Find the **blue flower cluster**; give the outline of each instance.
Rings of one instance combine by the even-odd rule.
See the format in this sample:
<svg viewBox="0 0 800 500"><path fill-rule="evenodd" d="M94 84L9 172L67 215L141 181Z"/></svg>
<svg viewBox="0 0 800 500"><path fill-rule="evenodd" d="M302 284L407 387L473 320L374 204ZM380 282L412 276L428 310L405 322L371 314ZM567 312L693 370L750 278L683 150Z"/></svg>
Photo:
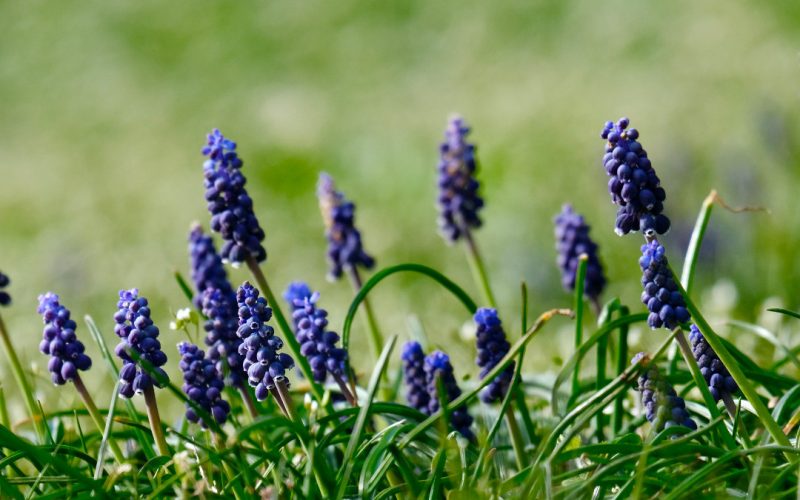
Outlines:
<svg viewBox="0 0 800 500"><path fill-rule="evenodd" d="M437 412L440 408L437 384L437 379L441 380L445 393L445 399L450 403L461 395L461 391L457 384L449 357L441 351L435 351L425 358L424 369L426 376L426 385L429 396L428 409L429 415ZM470 428L473 420L467 409L466 405L462 405L450 412L450 422L453 428L466 438L471 439L474 435Z"/></svg>
<svg viewBox="0 0 800 500"><path fill-rule="evenodd" d="M141 368L128 353L128 350L135 351L139 357L150 363L155 371L166 379L168 374L160 367L166 363L167 357L161 349L161 345L158 340L159 330L150 317L151 312L146 298L139 296L137 288L119 291L118 311L114 315L115 326L114 331L122 340L116 347L115 352L123 361L123 366L120 371L120 379L122 383L118 392L122 397L130 398L137 392L142 392L154 386L161 387L158 382Z"/></svg>
<svg viewBox="0 0 800 500"><path fill-rule="evenodd" d="M670 221L662 212L666 194L646 152L638 141L639 131L633 128L628 129L629 123L628 118L622 118L615 123L606 121L600 137L607 140L603 161L607 174L611 177L608 186L612 201L619 206L616 222L616 232L621 235L640 230L645 233L652 232L663 234L669 230Z"/></svg>
<svg viewBox="0 0 800 500"><path fill-rule="evenodd" d="M197 307L202 307L202 294L208 288L218 289L224 294L233 295L234 293L229 281L221 258L217 252L212 238L204 233L200 224L194 224L191 229L189 235L189 247L191 277L194 283L197 293L194 298L194 302Z"/></svg>
<svg viewBox="0 0 800 500"><path fill-rule="evenodd" d="M310 287L304 282L297 281L290 283L284 292L283 297L290 306L293 312L304 307L304 302L306 298L310 298L312 294ZM297 321L294 319L294 324L295 332L297 329Z"/></svg>
<svg viewBox="0 0 800 500"><path fill-rule="evenodd" d="M445 140L440 146L440 160L438 166L438 195L439 217L438 221L440 232L449 242L456 242L468 229L480 227L482 223L478 213L485 203L478 194L479 184L474 176L476 169L475 146L465 140L470 130L461 117L456 116L450 120L445 133Z"/></svg>
<svg viewBox="0 0 800 500"><path fill-rule="evenodd" d="M202 295L202 309L207 319L203 325L206 332L205 342L208 347L208 358L214 362L218 371L227 376L228 385L239 388L243 385L245 374L243 363L244 359L238 350L243 340L237 335L238 325L238 307L235 294L232 290L226 292L219 288L210 287L205 289Z"/></svg>
<svg viewBox="0 0 800 500"><path fill-rule="evenodd" d="M221 252L222 258L234 263L241 263L250 256L258 262L266 261L266 251L262 245L265 235L253 211L253 203L245 188L246 180L240 169L244 165L236 152L236 143L224 137L218 129L214 129L207 137L207 144L202 150L203 155L210 157L204 164L204 184L208 210L211 214L211 230L220 233L225 242Z"/></svg>
<svg viewBox="0 0 800 500"><path fill-rule="evenodd" d="M650 312L648 319L649 326L654 329L662 327L673 329L681 323L689 322L690 318L685 302L669 269L664 247L656 240L641 246L642 256L639 261L640 267L643 272L641 282L644 288L641 299Z"/></svg>
<svg viewBox="0 0 800 500"><path fill-rule="evenodd" d="M693 430L697 429L697 425L691 418L685 406L685 401L677 395L674 388L663 378L654 363L639 376L637 390L641 392L641 400L647 420L653 425L656 432L673 426L680 425ZM633 359L633 364L643 363L648 359L644 353L639 353Z"/></svg>
<svg viewBox="0 0 800 500"><path fill-rule="evenodd" d="M584 290L585 295L594 299L598 298L605 287L606 279L598 255L598 247L589 236L590 226L586 224L583 216L575 212L570 204L565 204L561 212L555 219L555 229L557 256L557 262L561 271L563 287L569 291L574 291L576 284L577 272L580 254L586 254L588 258L587 263Z"/></svg>
<svg viewBox="0 0 800 500"><path fill-rule="evenodd" d="M7 291L2 290L10 284L10 280L8 276L0 271L0 306L8 306L11 302L11 297Z"/></svg>
<svg viewBox="0 0 800 500"><path fill-rule="evenodd" d="M85 353L84 345L76 336L76 322L70 318L70 311L59 303L59 296L51 292L38 296L39 304L37 311L42 317L45 324L42 340L39 347L42 353L51 356L48 366L53 384L62 385L78 376L78 370L85 371L91 367L91 359Z"/></svg>
<svg viewBox="0 0 800 500"><path fill-rule="evenodd" d="M481 380L496 366L509 351L510 347L496 309L486 308L479 308L473 317L477 328L476 336L477 348L477 365L481 368L480 376ZM480 396L482 401L486 403L493 403L501 400L506 394L513 379L515 362L514 361L483 389Z"/></svg>
<svg viewBox="0 0 800 500"><path fill-rule="evenodd" d="M313 374L313 378L318 382L324 382L329 372L333 377L341 379L345 375L347 355L347 351L336 346L340 338L336 332L326 330L328 323L326 310L316 307L320 295L317 291L309 295L305 295L305 291L310 291L309 287L302 283L293 283L284 294L285 299L292 298L293 318L296 336L300 346L300 351L309 361Z"/></svg>
<svg viewBox="0 0 800 500"><path fill-rule="evenodd" d="M183 374L184 382L182 388L187 397L208 413L220 425L224 424L230 411L230 404L221 397L224 384L221 373L217 369L213 361L206 358L203 351L196 345L186 342L182 342L177 345L181 358L179 366ZM208 424L196 411L191 405L186 403L186 419L193 423L199 423L202 428L208 428Z"/></svg>
<svg viewBox="0 0 800 500"><path fill-rule="evenodd" d="M268 306L267 302L249 282L245 282L237 291L237 296L239 323L237 333L242 340L238 353L244 357L243 368L248 377L248 383L255 388L256 398L261 402L268 397L269 390L273 388L278 377L285 377L285 372L294 366L294 360L287 354L278 352L283 346L283 341L274 334L274 329L266 323L271 319L272 311Z"/></svg>
<svg viewBox="0 0 800 500"><path fill-rule="evenodd" d="M738 386L733 378L716 353L707 342L697 326L693 323L690 328L689 338L692 348L693 354L715 400L717 401L738 391Z"/></svg>
<svg viewBox="0 0 800 500"><path fill-rule="evenodd" d="M401 355L404 382L407 389L406 398L410 406L427 415L430 415L429 408L430 395L428 394L426 373L424 368L425 364L425 354L419 342L413 341L409 341L403 347Z"/></svg>
<svg viewBox="0 0 800 500"><path fill-rule="evenodd" d="M319 179L317 192L321 213L326 229L326 237L328 242L327 257L329 264L329 278L338 279L346 269L353 268L360 265L368 269L372 268L375 262L373 258L364 251L360 233L354 225L355 209L354 203L345 199L342 193L336 191L333 180L328 174L322 173Z"/></svg>

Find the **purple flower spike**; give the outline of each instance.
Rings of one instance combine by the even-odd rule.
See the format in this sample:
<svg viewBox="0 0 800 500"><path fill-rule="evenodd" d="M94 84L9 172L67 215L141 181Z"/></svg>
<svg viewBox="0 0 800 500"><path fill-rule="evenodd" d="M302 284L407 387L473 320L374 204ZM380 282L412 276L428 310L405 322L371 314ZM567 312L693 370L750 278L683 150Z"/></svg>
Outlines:
<svg viewBox="0 0 800 500"><path fill-rule="evenodd" d="M407 391L406 398L410 406L418 410L426 415L430 415L428 406L430 399L427 389L426 375L424 367L425 354L420 344L415 341L410 341L405 344L401 355L403 370L403 378Z"/></svg>
<svg viewBox="0 0 800 500"><path fill-rule="evenodd" d="M312 292L309 286L303 282L292 282L287 288L283 295L283 297L290 306L293 312L304 307L304 300L311 297ZM295 319L294 324L295 334L297 329L297 323Z"/></svg>
<svg viewBox="0 0 800 500"><path fill-rule="evenodd" d="M136 392L140 393L154 386L162 387L159 383L139 366L128 353L128 350L135 351L140 357L149 362L160 376L167 380L167 374L161 367L166 363L167 357L161 349L161 345L158 340L159 330L154 324L150 317L151 313L147 299L139 296L137 288L119 291L118 311L114 314L115 325L114 332L123 340L116 346L115 353L124 361L120 373L121 385L118 393L125 398L131 398Z"/></svg>
<svg viewBox="0 0 800 500"><path fill-rule="evenodd" d="M202 307L202 294L208 288L219 289L223 294L230 295L234 294L221 258L217 252L212 238L204 233L200 224L194 224L190 230L188 248L190 257L191 277L194 283L197 293L194 298L196 307Z"/></svg>
<svg viewBox="0 0 800 500"><path fill-rule="evenodd" d="M189 399L205 410L220 426L226 422L230 409L229 403L221 397L224 386L222 375L213 361L204 357L204 352L197 346L184 341L177 345L181 358L179 366L183 374L184 383L182 389ZM208 423L199 416L194 408L186 403L186 418L193 423L199 423L203 429L208 428Z"/></svg>
<svg viewBox="0 0 800 500"><path fill-rule="evenodd" d="M294 360L287 354L278 352L283 346L283 341L274 334L274 329L266 323L271 319L272 311L268 306L267 302L249 282L245 282L237 291L237 295L239 323L237 334L242 340L238 350L239 354L244 357L243 368L247 375L249 385L255 388L255 395L260 402L268 398L269 390L275 387L275 378L284 377L286 372L294 367Z"/></svg>
<svg viewBox="0 0 800 500"><path fill-rule="evenodd" d="M246 375L243 366L244 357L238 351L243 340L237 335L238 325L238 307L235 293L231 290L210 287L205 289L202 295L202 309L207 318L204 327L206 334L205 342L208 347L208 358L215 363L216 368L220 373L225 374L228 385L238 388L243 386Z"/></svg>
<svg viewBox="0 0 800 500"><path fill-rule="evenodd" d="M424 369L426 376L426 385L429 396L428 411L430 415L440 410L437 382L437 378L441 379L444 388L446 401L451 402L461 395L461 391L454 377L453 368L447 355L440 351L435 351L425 358ZM471 439L475 436L470 429L473 419L467 410L466 406L462 405L452 411L450 415L450 422L453 428L466 438Z"/></svg>
<svg viewBox="0 0 800 500"><path fill-rule="evenodd" d="M262 245L265 235L253 211L253 203L245 188L246 180L241 171L243 163L236 153L236 143L225 138L217 128L208 135L208 143L202 150L203 155L210 157L204 162L204 171L207 206L211 216L211 230L220 233L225 242L221 252L222 258L233 263L241 263L251 256L258 262L266 261L266 251Z"/></svg>
<svg viewBox="0 0 800 500"><path fill-rule="evenodd" d="M456 242L469 228L479 228L482 223L478 213L484 204L478 193L479 183L474 177L476 169L475 148L473 144L465 142L470 130L461 117L456 116L451 119L445 132L445 141L440 146L440 161L438 165L438 182L439 192L438 196L439 216L438 223L441 234L450 242Z"/></svg>
<svg viewBox="0 0 800 500"><path fill-rule="evenodd" d="M716 353L707 342L697 326L693 323L690 328L689 339L692 347L692 351L703 376L707 383L710 391L716 401L725 398L738 391L738 386L733 378Z"/></svg>
<svg viewBox="0 0 800 500"><path fill-rule="evenodd" d="M652 424L657 432L669 427L680 425L693 430L697 429L697 425L691 418L685 406L685 401L677 395L674 389L661 375L657 367L653 364L639 376L637 389L641 394L641 400L647 420ZM647 356L643 353L639 353L633 359L633 364L647 362Z"/></svg>
<svg viewBox="0 0 800 500"><path fill-rule="evenodd" d="M7 292L2 289L6 288L10 284L10 280L8 276L0 271L0 306L8 306L11 302L11 296Z"/></svg>
<svg viewBox="0 0 800 500"><path fill-rule="evenodd" d="M57 385L63 385L68 381L73 381L78 375L78 371L87 371L92 365L91 359L84 352L84 344L76 338L76 322L70 318L70 311L59 303L59 296L51 292L38 296L39 304L37 312L42 315L45 326L43 332L43 339L40 344L40 350L43 354L51 356L48 366L53 383Z"/></svg>
<svg viewBox="0 0 800 500"><path fill-rule="evenodd" d="M353 202L346 200L341 192L336 191L333 179L327 173L321 173L318 184L317 192L321 213L326 229L326 237L328 242L327 257L329 264L329 279L338 279L342 275L344 270L361 266L370 269L374 266L375 260L364 251L360 233L354 225L355 207Z"/></svg>
<svg viewBox="0 0 800 500"><path fill-rule="evenodd" d="M650 312L648 319L649 326L653 329L664 327L672 330L681 323L689 322L690 318L685 302L669 269L664 247L656 240L641 246L642 254L639 263L643 273L641 281L644 288L641 299Z"/></svg>
<svg viewBox="0 0 800 500"><path fill-rule="evenodd" d="M607 121L601 133L601 138L607 140L603 162L607 173L610 177L608 187L613 202L619 206L616 223L616 232L621 235L640 230L644 233L652 235L666 233L670 226L670 220L662 214L665 193L645 151L637 140L640 132L633 128L629 128L629 119L622 118L615 123Z"/></svg>
<svg viewBox="0 0 800 500"><path fill-rule="evenodd" d="M481 380L497 365L508 352L510 347L496 310L489 308L479 308L473 317L477 328L476 336L477 346L477 354L476 363L481 368L480 375ZM483 389L480 396L482 401L488 404L500 401L507 393L513 378L515 362L513 362Z"/></svg>
<svg viewBox="0 0 800 500"><path fill-rule="evenodd" d="M606 282L602 266L599 260L597 246L589 236L590 227L585 222L583 216L574 212L571 205L565 204L561 212L555 219L555 230L557 254L557 262L561 271L563 288L574 292L580 255L585 253L588 257L584 290L585 295L593 299L597 299L604 289Z"/></svg>

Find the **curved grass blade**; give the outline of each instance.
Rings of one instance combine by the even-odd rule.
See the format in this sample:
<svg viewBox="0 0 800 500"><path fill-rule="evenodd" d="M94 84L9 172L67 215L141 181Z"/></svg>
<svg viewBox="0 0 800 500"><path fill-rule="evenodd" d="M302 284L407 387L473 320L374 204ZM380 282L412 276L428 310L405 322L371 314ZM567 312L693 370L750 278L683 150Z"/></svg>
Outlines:
<svg viewBox="0 0 800 500"><path fill-rule="evenodd" d="M800 313L792 311L782 308L768 308L767 311L774 312L789 316L798 319L800 319Z"/></svg>

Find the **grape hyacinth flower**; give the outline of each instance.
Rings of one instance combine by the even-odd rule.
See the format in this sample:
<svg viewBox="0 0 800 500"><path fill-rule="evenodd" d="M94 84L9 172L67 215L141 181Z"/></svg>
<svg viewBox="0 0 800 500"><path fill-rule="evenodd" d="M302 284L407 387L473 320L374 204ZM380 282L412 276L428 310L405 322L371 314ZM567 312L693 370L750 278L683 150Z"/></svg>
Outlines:
<svg viewBox="0 0 800 500"><path fill-rule="evenodd" d="M508 352L510 347L496 309L486 308L479 308L473 317L477 327L476 337L477 345L477 354L476 363L481 368L480 375L481 380L497 365ZM515 362L513 362L484 388L480 396L483 402L489 404L502 400L511 385L514 373Z"/></svg>
<svg viewBox="0 0 800 500"><path fill-rule="evenodd" d="M668 265L664 247L656 239L641 246L642 254L639 263L643 273L641 281L644 288L641 299L650 312L648 319L649 326L654 329L664 327L672 330L680 324L690 321L690 316L683 297L680 292Z"/></svg>
<svg viewBox="0 0 800 500"><path fill-rule="evenodd" d="M8 306L11 302L11 297L4 289L10 284L10 280L8 276L0 271L0 306Z"/></svg>
<svg viewBox="0 0 800 500"><path fill-rule="evenodd" d="M697 429L697 425L691 418L685 406L685 401L677 395L674 389L661 375L657 367L653 364L639 376L637 389L641 394L641 400L647 420L653 425L655 431L659 432L666 428L678 425L686 427L693 430ZM632 363L644 365L649 360L645 353L638 353L633 359Z"/></svg>
<svg viewBox="0 0 800 500"><path fill-rule="evenodd" d="M42 340L39 347L42 353L51 356L48 366L53 383L57 385L63 385L68 381L74 381L78 375L78 371L87 371L92 365L91 359L85 353L84 345L76 336L76 322L70 318L70 311L59 303L59 296L51 292L38 296L39 304L37 311L42 317L45 324Z"/></svg>
<svg viewBox="0 0 800 500"><path fill-rule="evenodd" d="M426 376L426 385L429 396L428 414L432 414L440 410L439 396L437 384L437 379L441 379L445 391L444 396L447 402L451 402L461 395L461 391L456 382L449 356L440 351L435 351L424 359L424 369ZM475 436L470 429L473 419L464 404L450 412L450 422L453 428L466 438L471 439Z"/></svg>
<svg viewBox="0 0 800 500"><path fill-rule="evenodd" d="M407 390L406 397L408 404L413 408L418 410L426 415L430 415L429 406L430 396L427 391L427 384L425 368L424 369L425 355L420 342L410 341L403 346L401 357L403 370L403 379Z"/></svg>
<svg viewBox="0 0 800 500"><path fill-rule="evenodd" d="M608 186L612 201L619 206L616 222L616 233L623 235L640 230L646 234L664 234L669 230L670 221L662 212L666 194L646 152L638 141L639 133L637 129L628 128L630 122L628 118L621 118L615 123L606 121L600 137L607 140L603 161L607 174L611 177Z"/></svg>
<svg viewBox="0 0 800 500"><path fill-rule="evenodd" d="M207 144L202 150L202 154L209 157L204 164L204 171L207 206L211 216L211 230L220 233L225 242L221 251L222 258L235 264L243 262L250 257L259 263L266 260L266 251L262 245L265 235L253 211L253 203L245 188L246 179L241 170L243 163L236 153L236 143L224 137L218 129L214 129L207 137Z"/></svg>
<svg viewBox="0 0 800 500"><path fill-rule="evenodd" d="M475 146L465 140L470 130L461 117L455 116L449 122L445 134L445 140L440 146L440 161L438 165L438 182L439 192L438 196L439 216L438 222L440 231L444 238L450 242L455 242L472 228L479 228L482 223L478 213L484 203L478 193L479 183L474 177L476 169Z"/></svg>
<svg viewBox="0 0 800 500"><path fill-rule="evenodd" d="M588 257L584 290L585 295L594 301L597 301L605 286L606 282L602 266L598 257L597 246L589 236L590 226L586 224L583 216L575 212L570 204L564 204L561 213L554 219L558 265L561 270L563 288L574 292L580 255L585 253Z"/></svg>
<svg viewBox="0 0 800 500"><path fill-rule="evenodd" d="M212 238L204 233L200 224L194 224L190 231L188 240L189 244L188 248L190 257L191 277L194 283L197 293L194 298L194 303L198 308L202 307L202 295L207 288L219 289L223 294L233 296L235 293L230 284L221 258L217 252Z"/></svg>
<svg viewBox="0 0 800 500"><path fill-rule="evenodd" d="M230 409L230 404L221 396L224 385L222 375L212 360L205 357L204 352L196 345L186 342L182 342L177 345L181 358L179 366L183 374L184 382L182 388L187 397L208 413L219 426L226 422ZM203 429L208 428L208 424L196 411L191 404L186 403L186 419L193 423L199 423Z"/></svg>
<svg viewBox="0 0 800 500"><path fill-rule="evenodd" d="M327 257L329 264L329 279L339 279L345 270L355 269L358 265L370 270L374 265L374 259L364 251L360 233L354 225L355 211L354 203L345 199L344 195L336 190L332 177L325 173L321 173L318 181L317 192L321 213L326 229L326 237L328 242Z"/></svg>
<svg viewBox="0 0 800 500"><path fill-rule="evenodd" d="M716 353L707 342L697 326L693 323L690 328L689 339L692 348L692 352L697 362L701 372L708 385L710 391L716 402L722 399L730 398L732 394L738 391L738 386L735 381L719 358Z"/></svg>
<svg viewBox="0 0 800 500"><path fill-rule="evenodd" d="M290 370L294 365L293 359L287 354L278 352L283 346L283 341L274 334L274 329L266 323L271 319L272 311L268 306L266 299L259 296L258 290L246 281L237 291L239 325L237 333L242 340L238 353L244 357L243 367L248 377L248 383L255 388L255 396L260 402L267 398L269 391L276 389L276 379L284 380L286 370Z"/></svg>
<svg viewBox="0 0 800 500"><path fill-rule="evenodd" d="M207 319L203 326L206 333L205 342L208 347L208 358L215 363L216 368L221 374L225 374L228 385L237 388L242 388L246 375L243 366L244 359L238 350L243 340L237 335L238 325L238 307L235 294L228 286L228 290L212 287L206 288L202 295L202 309Z"/></svg>
<svg viewBox="0 0 800 500"><path fill-rule="evenodd" d="M283 297L290 306L293 312L304 307L304 302L306 298L310 298L312 294L310 287L305 282L291 282L283 294ZM297 332L297 319L293 317L295 335Z"/></svg>
<svg viewBox="0 0 800 500"><path fill-rule="evenodd" d="M138 361L134 360L129 354L129 350L137 353L139 357L149 362L160 376L166 379L168 374L161 368L166 362L168 358L161 349L161 345L158 340L159 330L150 317L151 313L147 299L139 296L138 288L119 291L118 311L114 314L115 326L114 331L122 340L116 348L115 352L123 361L123 366L120 371L121 386L118 393L125 398L131 398L137 392L141 393L152 389L153 386L162 387L159 382L141 368Z"/></svg>

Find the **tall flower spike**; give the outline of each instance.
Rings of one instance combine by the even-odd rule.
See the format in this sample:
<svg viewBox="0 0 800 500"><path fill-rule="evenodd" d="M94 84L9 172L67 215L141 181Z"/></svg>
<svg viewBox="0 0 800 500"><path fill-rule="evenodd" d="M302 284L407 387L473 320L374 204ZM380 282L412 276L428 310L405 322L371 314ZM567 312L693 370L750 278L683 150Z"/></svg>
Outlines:
<svg viewBox="0 0 800 500"><path fill-rule="evenodd" d="M354 203L345 199L344 195L340 192L336 191L334 182L331 176L325 173L321 173L318 181L317 192L321 213L326 229L326 237L328 242L327 257L329 264L329 278L338 279L346 269L360 265L368 269L372 268L375 262L373 258L364 251L360 233L354 225L355 209Z"/></svg>
<svg viewBox="0 0 800 500"><path fill-rule="evenodd" d="M664 247L656 240L641 246L642 256L639 261L640 267L643 272L641 282L644 288L641 299L650 312L648 319L649 326L654 329L662 327L673 329L681 323L687 322L691 319L684 300L680 293L669 268Z"/></svg>
<svg viewBox="0 0 800 500"><path fill-rule="evenodd" d="M438 182L439 192L438 196L439 216L438 223L441 234L450 242L455 242L462 236L464 231L482 226L478 213L485 203L478 194L479 184L474 176L476 171L475 146L465 141L470 129L458 115L449 121L445 134L445 140L440 146L440 160L438 166Z"/></svg>
<svg viewBox="0 0 800 500"><path fill-rule="evenodd" d="M647 420L652 424L656 432L672 426L681 425L693 430L697 429L697 425L691 418L685 406L685 401L677 395L674 389L661 375L654 363L639 376L637 389L641 394L641 400ZM638 353L633 359L632 364L645 363L649 360L645 353Z"/></svg>
<svg viewBox="0 0 800 500"><path fill-rule="evenodd" d="M274 329L266 323L271 319L272 311L268 306L266 299L259 296L259 292L249 282L245 282L237 291L239 326L237 332L242 341L238 351L244 358L243 367L248 377L248 383L255 388L256 397L260 402L268 398L269 390L275 388L275 379L279 377L285 377L285 372L294 366L294 360L287 354L278 352L283 346L283 341L274 334Z"/></svg>
<svg viewBox="0 0 800 500"><path fill-rule="evenodd" d="M208 413L220 426L226 422L230 409L229 403L221 397L224 386L222 375L217 369L214 362L204 356L204 352L196 345L186 342L180 342L177 347L181 358L179 366L183 374L184 382L182 388L187 397ZM193 423L199 423L203 429L208 428L208 424L196 411L191 405L186 403L186 418Z"/></svg>
<svg viewBox="0 0 800 500"><path fill-rule="evenodd" d="M214 129L208 136L207 144L202 150L202 154L209 157L204 164L204 171L207 206L211 216L211 230L220 233L225 242L221 251L222 258L236 264L243 262L250 255L258 262L266 261L266 251L262 245L265 235L253 211L253 203L245 188L246 180L241 171L243 163L236 153L236 143L224 137L218 129Z"/></svg>
<svg viewBox="0 0 800 500"><path fill-rule="evenodd" d="M212 238L204 233L200 224L194 224L190 231L188 239L189 243L188 248L190 258L191 276L197 293L194 298L196 307L202 307L202 294L208 288L219 289L222 293L231 295L235 293L231 286L221 258L217 252Z"/></svg>
<svg viewBox="0 0 800 500"><path fill-rule="evenodd" d="M477 328L476 338L477 342L477 354L476 363L481 368L480 375L481 380L497 365L508 352L510 347L496 310L489 308L479 308L473 317ZM515 363L513 362L498 375L481 393L481 400L487 404L499 401L505 396L511 384L513 378Z"/></svg>
<svg viewBox="0 0 800 500"><path fill-rule="evenodd" d="M430 397L427 391L426 375L424 366L425 364L425 354L419 342L413 341L409 341L404 345L401 356L403 371L403 377L406 388L406 399L410 406L418 410L424 414L430 415L429 408Z"/></svg>
<svg viewBox="0 0 800 500"><path fill-rule="evenodd" d="M292 297L293 319L295 326L301 354L308 359L313 373L313 378L318 382L324 382L328 373L337 379L342 380L345 375L345 366L347 358L347 351L336 346L340 338L338 334L332 331L326 330L328 323L326 310L316 307L320 295L317 291L309 295L304 295L306 290L310 290L307 285L300 283L295 283L286 290L284 297Z"/></svg>
<svg viewBox="0 0 800 500"><path fill-rule="evenodd" d="M561 212L555 219L555 233L558 265L561 270L563 288L569 291L574 291L576 283L576 278L580 255L585 253L588 257L584 290L585 295L593 299L597 299L605 288L606 280L598 255L598 247L589 236L590 226L586 224L583 216L575 212L570 204L565 204Z"/></svg>
<svg viewBox="0 0 800 500"><path fill-rule="evenodd" d="M91 367L91 359L85 353L84 345L76 336L76 322L70 318L70 311L59 303L59 296L51 292L38 296L39 304L37 311L42 316L45 326L43 332L43 339L39 346L41 353L51 356L48 366L53 384L62 385L75 379L78 374L78 370L85 371Z"/></svg>
<svg viewBox="0 0 800 500"><path fill-rule="evenodd" d="M426 376L426 385L429 396L428 411L431 415L440 409L437 379L441 379L447 402L451 402L461 395L461 391L456 382L449 356L440 351L435 351L425 358L424 369ZM450 422L453 428L463 436L469 439L475 437L470 428L473 420L465 405L461 405L450 413Z"/></svg>
<svg viewBox="0 0 800 500"><path fill-rule="evenodd" d="M603 162L607 173L610 177L608 187L613 202L619 206L616 223L616 232L621 235L634 231L663 234L669 230L670 221L662 212L666 194L646 152L638 141L639 135L638 129L629 128L629 118L622 118L615 123L606 121L600 137L607 140Z"/></svg>
<svg viewBox="0 0 800 500"><path fill-rule="evenodd" d="M692 351L703 376L707 383L710 391L716 402L738 391L738 386L733 378L716 353L707 342L697 326L693 323L690 328L689 339L692 347Z"/></svg>
<svg viewBox="0 0 800 500"><path fill-rule="evenodd" d="M167 378L166 372L161 368L167 361L167 357L161 349L161 345L158 340L159 330L154 324L150 316L151 312L146 298L139 296L138 289L134 288L129 290L123 290L119 291L118 311L114 314L115 326L114 331L122 340L116 347L115 352L123 361L123 366L120 371L120 379L122 383L118 392L122 397L130 398L137 392L142 392L153 386L161 387L158 382L140 367L128 353L128 350L135 351L139 357L149 362L162 377Z"/></svg>
<svg viewBox="0 0 800 500"><path fill-rule="evenodd" d="M8 276L0 271L0 306L8 306L11 302L11 296L4 289L10 284L10 280Z"/></svg>
<svg viewBox="0 0 800 500"><path fill-rule="evenodd" d="M237 335L238 325L238 306L235 294L228 286L228 290L213 288L206 288L202 295L202 309L207 319L204 325L206 333L205 343L208 347L208 357L215 365L219 372L226 375L228 384L233 387L242 387L246 375L243 366L244 357L238 351L243 340Z"/></svg>

